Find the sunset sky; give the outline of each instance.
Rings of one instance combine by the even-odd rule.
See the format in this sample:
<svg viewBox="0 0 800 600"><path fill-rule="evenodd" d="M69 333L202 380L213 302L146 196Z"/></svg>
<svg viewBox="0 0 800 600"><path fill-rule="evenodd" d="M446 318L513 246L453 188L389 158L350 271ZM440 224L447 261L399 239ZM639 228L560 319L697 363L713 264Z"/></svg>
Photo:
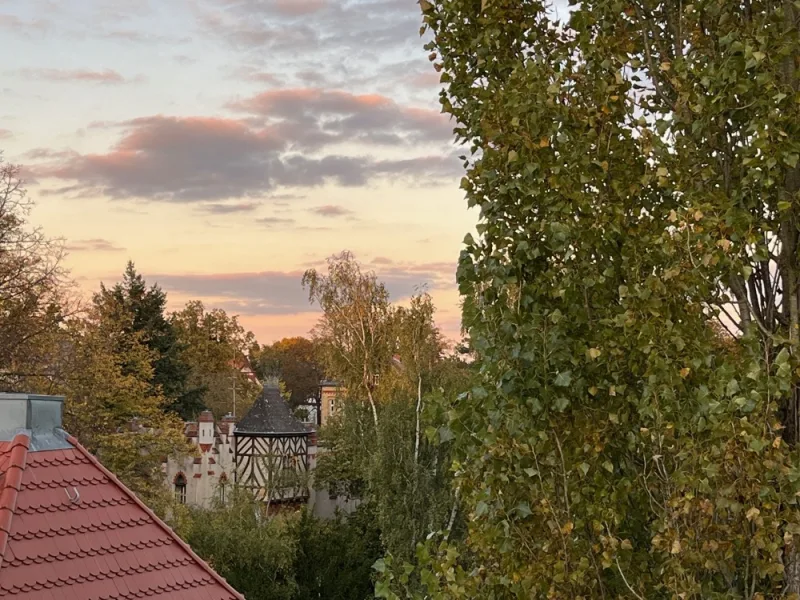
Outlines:
<svg viewBox="0 0 800 600"><path fill-rule="evenodd" d="M5 59L0 95L0 145L6 160L25 165L30 194L38 204L31 218L50 235L66 238L69 249L68 266L85 291L118 280L129 257L150 283L157 282L168 292L171 310L194 298L233 313L264 343L289 335L305 335L317 318L299 283L303 269L324 266L325 258L346 248L379 274L399 302L419 284L427 284L439 310L437 320L446 334L457 337L460 319L454 277L461 239L474 225L477 214L468 211L458 186L462 168L452 141L452 125L438 110L438 79L419 40L420 15L416 0L0 0L0 43Z"/></svg>

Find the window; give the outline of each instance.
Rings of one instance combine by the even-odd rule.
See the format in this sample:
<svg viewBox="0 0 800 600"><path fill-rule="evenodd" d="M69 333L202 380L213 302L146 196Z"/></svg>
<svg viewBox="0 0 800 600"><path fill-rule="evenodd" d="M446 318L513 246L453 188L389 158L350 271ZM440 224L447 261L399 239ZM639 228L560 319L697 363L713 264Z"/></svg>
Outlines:
<svg viewBox="0 0 800 600"><path fill-rule="evenodd" d="M176 501L182 504L186 504L186 488L187 484L186 479L183 473L179 473L174 480L174 494Z"/></svg>

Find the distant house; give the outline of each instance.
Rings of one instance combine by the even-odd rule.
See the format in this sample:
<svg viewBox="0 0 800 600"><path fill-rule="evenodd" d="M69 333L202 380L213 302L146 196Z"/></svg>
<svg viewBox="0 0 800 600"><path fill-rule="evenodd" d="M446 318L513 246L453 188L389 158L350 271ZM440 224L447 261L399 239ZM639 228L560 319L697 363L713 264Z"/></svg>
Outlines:
<svg viewBox="0 0 800 600"><path fill-rule="evenodd" d="M319 425L324 426L329 422L330 418L334 416L340 408L345 394L345 390L338 382L330 380L324 380L320 382L320 416Z"/></svg>
<svg viewBox="0 0 800 600"><path fill-rule="evenodd" d="M219 423L215 423L214 417L211 411L203 411L196 422L188 422L184 424L184 436L196 447L198 456L186 456L179 459L172 457L166 458L162 466L166 482L179 502L205 508L212 507L216 499L224 502L233 482L234 472L233 432L235 425L235 418L229 414L223 417Z"/></svg>
<svg viewBox="0 0 800 600"><path fill-rule="evenodd" d="M181 539L75 439L62 430L63 398L20 394L0 394L0 597L34 600L170 599L245 600L242 596L190 549Z"/></svg>
<svg viewBox="0 0 800 600"><path fill-rule="evenodd" d="M242 373L251 382L257 385L261 385L247 358L243 356L228 361L228 365Z"/></svg>
<svg viewBox="0 0 800 600"><path fill-rule="evenodd" d="M270 504L280 504L290 506L305 504L310 496L309 480L313 454L316 447L316 433L314 429L298 420L282 396L277 385L267 384L253 406L235 427L234 436L235 481L239 486L251 489L258 498Z"/></svg>

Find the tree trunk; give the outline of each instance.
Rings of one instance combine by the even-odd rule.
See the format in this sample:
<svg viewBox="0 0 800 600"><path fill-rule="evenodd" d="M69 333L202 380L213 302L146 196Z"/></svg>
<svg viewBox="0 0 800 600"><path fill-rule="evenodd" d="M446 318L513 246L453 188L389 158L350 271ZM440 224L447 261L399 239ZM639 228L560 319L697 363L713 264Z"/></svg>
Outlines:
<svg viewBox="0 0 800 600"><path fill-rule="evenodd" d="M421 374L418 378L418 395L416 407L416 419L415 440L414 461L415 467L418 467L419 450L420 442L420 415L422 403L422 392L421 394L422 381Z"/></svg>
<svg viewBox="0 0 800 600"><path fill-rule="evenodd" d="M797 256L798 250L797 210L793 205L786 219L782 224L782 251L787 273L784 294L788 299L790 352L796 356L800 339L800 313L798 298L798 277L800 273ZM784 562L787 595L800 594L800 554L794 543L787 551ZM800 414L800 389L795 382L786 412L787 441L796 445L800 439L800 425L798 421ZM783 199L794 205L797 194L800 190L800 167L788 168L784 185ZM797 55L791 54L785 58L782 66L785 85L796 92L800 89L800 79L797 75ZM798 22L798 13L792 0L784 0L783 5L786 36L796 42Z"/></svg>

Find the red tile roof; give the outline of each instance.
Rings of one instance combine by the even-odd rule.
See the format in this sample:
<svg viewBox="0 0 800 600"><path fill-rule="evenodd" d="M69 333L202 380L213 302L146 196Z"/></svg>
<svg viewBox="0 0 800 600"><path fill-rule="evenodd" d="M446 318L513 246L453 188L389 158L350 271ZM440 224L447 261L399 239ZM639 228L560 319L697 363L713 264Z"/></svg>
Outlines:
<svg viewBox="0 0 800 600"><path fill-rule="evenodd" d="M241 596L204 562L164 523L72 437L67 440L74 448L29 452L29 436L21 432L10 442L0 442L0 598L19 600L125 600L139 598L182 600L244 600Z"/></svg>

